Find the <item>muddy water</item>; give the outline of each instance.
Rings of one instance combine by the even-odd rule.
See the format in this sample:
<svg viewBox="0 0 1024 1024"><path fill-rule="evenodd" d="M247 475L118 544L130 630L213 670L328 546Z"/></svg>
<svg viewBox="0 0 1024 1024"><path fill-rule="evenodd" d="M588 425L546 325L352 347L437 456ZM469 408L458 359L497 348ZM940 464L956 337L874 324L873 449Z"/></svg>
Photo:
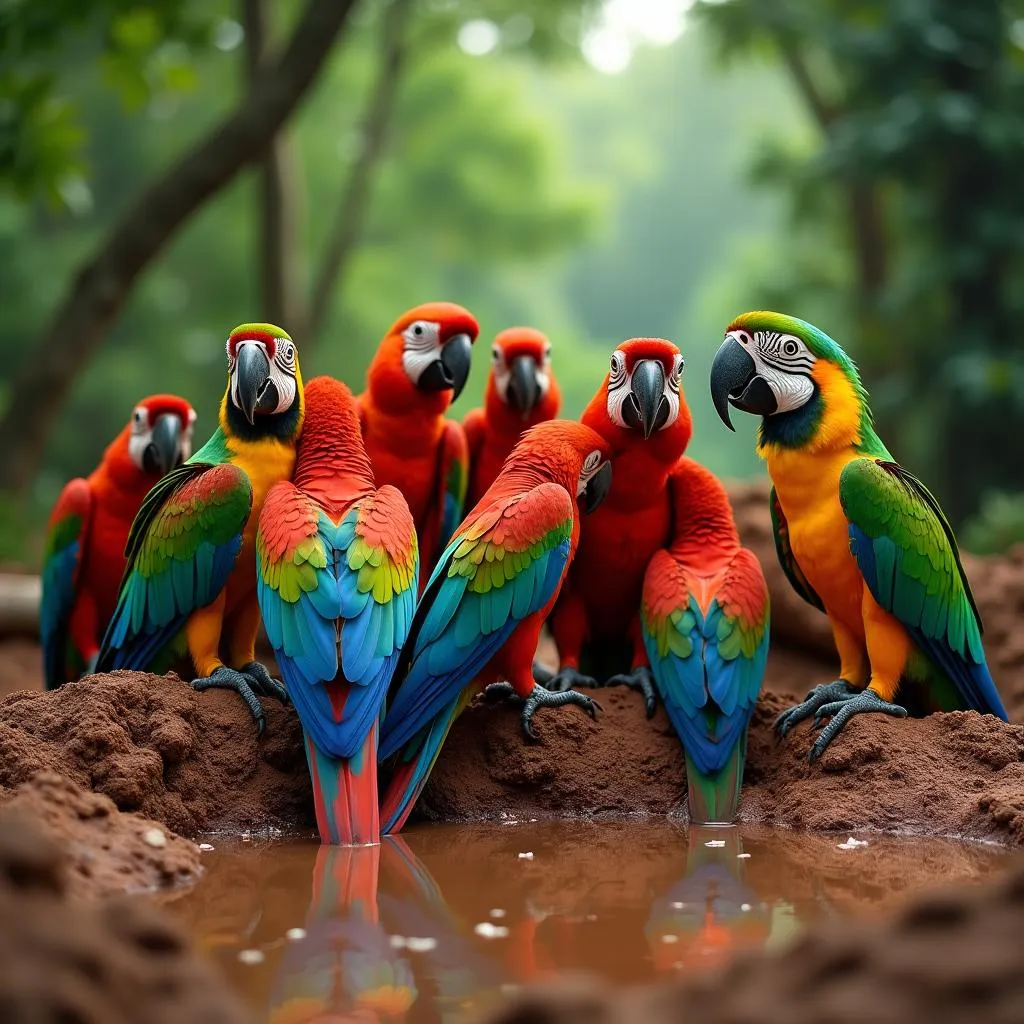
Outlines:
<svg viewBox="0 0 1024 1024"><path fill-rule="evenodd" d="M561 971L593 971L624 985L700 971L722 964L738 950L779 946L812 921L877 913L922 888L946 881L980 879L1004 867L1009 855L997 848L939 840L863 837L869 845L841 849L842 838L753 829L689 829L667 822L547 823L418 827L373 849L320 848L314 841L210 840L216 849L204 855L207 873L197 888L168 902L263 1020L280 1024L335 1021L459 1021L522 984Z"/></svg>

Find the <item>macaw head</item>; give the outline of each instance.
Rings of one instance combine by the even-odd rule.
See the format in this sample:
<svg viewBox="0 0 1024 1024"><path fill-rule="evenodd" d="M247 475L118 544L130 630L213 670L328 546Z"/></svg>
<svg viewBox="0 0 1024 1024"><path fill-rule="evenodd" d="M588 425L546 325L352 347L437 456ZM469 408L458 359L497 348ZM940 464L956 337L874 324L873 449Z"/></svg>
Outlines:
<svg viewBox="0 0 1024 1024"><path fill-rule="evenodd" d="M188 459L191 454L193 431L197 413L186 400L176 395L158 394L147 397L137 404L125 429L108 450L111 457L122 463L127 475L141 473L153 479L158 479Z"/></svg>
<svg viewBox="0 0 1024 1024"><path fill-rule="evenodd" d="M582 424L565 420L551 420L535 426L526 431L508 458L503 469L523 464L549 482L558 483L575 496L579 508L585 515L593 512L602 502L610 490L612 476L611 447L596 431Z"/></svg>
<svg viewBox="0 0 1024 1024"><path fill-rule="evenodd" d="M766 311L744 313L730 324L713 362L710 376L711 394L717 413L731 430L730 406L762 417L761 445L777 445L790 448L859 442L870 421L866 395L854 363L836 342L816 327L792 316Z"/></svg>
<svg viewBox="0 0 1024 1024"><path fill-rule="evenodd" d="M492 348L491 372L487 392L488 413L494 414L511 413L512 418L520 424L539 423L556 417L560 404L560 392L551 368L551 343L544 334L532 328L514 327L500 332L495 338Z"/></svg>
<svg viewBox="0 0 1024 1024"><path fill-rule="evenodd" d="M692 429L690 413L682 391L683 358L677 346L664 339L638 338L624 341L612 352L609 375L585 411L582 420L613 442L617 451L641 441L663 451L666 459L672 463L682 454L690 440Z"/></svg>
<svg viewBox="0 0 1024 1024"><path fill-rule="evenodd" d="M459 396L469 376L472 346L479 332L477 321L468 310L453 303L435 302L418 306L404 313L392 326L382 342L368 372L368 386L375 402L395 411L407 410L412 402L441 413Z"/></svg>
<svg viewBox="0 0 1024 1024"><path fill-rule="evenodd" d="M234 328L227 341L228 383L222 406L222 426L227 433L253 439L268 436L291 440L298 436L303 416L303 390L296 345L285 331L273 325L264 323L247 323Z"/></svg>

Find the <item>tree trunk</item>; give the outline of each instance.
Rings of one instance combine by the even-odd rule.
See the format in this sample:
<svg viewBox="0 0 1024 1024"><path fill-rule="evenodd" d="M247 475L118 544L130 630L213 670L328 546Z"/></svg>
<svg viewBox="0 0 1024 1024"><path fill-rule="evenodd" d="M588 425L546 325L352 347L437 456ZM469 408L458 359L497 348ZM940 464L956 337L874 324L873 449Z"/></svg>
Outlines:
<svg viewBox="0 0 1024 1024"><path fill-rule="evenodd" d="M48 436L74 382L94 354L125 303L133 283L194 212L234 178L242 167L257 158L309 89L345 25L357 0L310 0L284 52L236 108L165 175L148 187L79 270L61 305L36 342L31 355L12 385L12 400L0 423L0 490L22 494L34 475Z"/></svg>
<svg viewBox="0 0 1024 1024"><path fill-rule="evenodd" d="M257 246L261 310L263 319L294 332L303 316L301 306L304 290L298 278L296 227L298 223L293 156L287 127L283 126L268 142L258 169L258 213L259 235ZM273 24L268 22L266 0L243 0L243 15L246 45L246 73L248 89L254 89L271 64Z"/></svg>
<svg viewBox="0 0 1024 1024"><path fill-rule="evenodd" d="M393 0L385 12L381 29L379 73L368 103L361 130L361 147L341 198L312 293L308 320L304 334L304 353L318 340L334 298L342 288L345 275L355 251L367 211L373 175L385 149L387 136L406 59L405 35L412 0Z"/></svg>

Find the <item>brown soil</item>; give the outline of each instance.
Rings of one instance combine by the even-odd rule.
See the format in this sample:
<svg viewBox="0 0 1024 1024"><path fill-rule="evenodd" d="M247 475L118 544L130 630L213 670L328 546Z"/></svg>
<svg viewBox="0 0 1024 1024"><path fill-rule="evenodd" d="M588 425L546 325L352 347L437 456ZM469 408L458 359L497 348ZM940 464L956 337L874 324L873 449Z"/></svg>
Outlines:
<svg viewBox="0 0 1024 1024"><path fill-rule="evenodd" d="M212 967L195 955L182 932L159 912L136 901L109 901L92 906L70 900L78 869L68 865L59 847L23 820L5 819L0 825L0 1019L7 1024L40 1024L47 1021L87 1024L156 1024L185 1021L233 1024L249 1018Z"/></svg>
<svg viewBox="0 0 1024 1024"><path fill-rule="evenodd" d="M703 1024L786 1024L933 1021L949 1024L972 1024L982 1016L989 1022L1019 1021L1024 1000L1024 948L1018 939L1024 918L1024 872L1018 870L999 882L938 892L918 898L886 921L832 923L813 928L783 954L746 953L723 972L672 985L615 993L603 982L583 977L533 989L488 1018L490 1024L613 1024L699 1021Z"/></svg>

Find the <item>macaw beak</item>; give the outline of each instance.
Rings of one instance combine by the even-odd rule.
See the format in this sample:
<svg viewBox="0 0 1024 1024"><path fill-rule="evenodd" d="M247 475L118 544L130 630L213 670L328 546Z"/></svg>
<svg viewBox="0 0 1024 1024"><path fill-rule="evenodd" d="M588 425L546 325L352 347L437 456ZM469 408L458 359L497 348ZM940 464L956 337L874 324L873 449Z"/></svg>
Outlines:
<svg viewBox="0 0 1024 1024"><path fill-rule="evenodd" d="M531 355L521 355L513 359L510 369L510 379L508 387L509 403L520 412L523 420L527 419L542 397L539 376L539 367L537 361Z"/></svg>
<svg viewBox="0 0 1024 1024"><path fill-rule="evenodd" d="M468 379L471 362L472 342L468 334L461 333L452 336L443 344L438 358L426 368L420 376L417 385L421 390L437 391L451 389L453 402L459 397Z"/></svg>
<svg viewBox="0 0 1024 1024"><path fill-rule="evenodd" d="M238 347L235 371L235 388L236 404L252 426L257 412L264 413L272 411L277 407L277 389L270 379L270 366L268 358L260 346L251 342L241 342Z"/></svg>
<svg viewBox="0 0 1024 1024"><path fill-rule="evenodd" d="M611 462L605 462L595 475L587 482L581 501L582 511L586 514L590 514L598 508L607 496L610 490L612 479L612 467Z"/></svg>
<svg viewBox="0 0 1024 1024"><path fill-rule="evenodd" d="M776 397L766 380L756 373L756 364L751 356L735 338L728 337L721 346L713 362L710 373L711 394L715 408L723 422L730 430L734 430L730 416L730 403L742 411L758 415L766 416L775 413L778 407Z"/></svg>
<svg viewBox="0 0 1024 1024"><path fill-rule="evenodd" d="M158 417L152 431L150 443L146 447L143 453L143 466L146 472L162 476L178 465L181 457L182 422L178 416L172 413L164 413Z"/></svg>
<svg viewBox="0 0 1024 1024"><path fill-rule="evenodd" d="M646 440L667 421L670 411L668 400L664 393L666 374L659 359L646 359L638 362L634 367L631 378L631 391L623 408L623 417L627 425L633 429L642 429Z"/></svg>

